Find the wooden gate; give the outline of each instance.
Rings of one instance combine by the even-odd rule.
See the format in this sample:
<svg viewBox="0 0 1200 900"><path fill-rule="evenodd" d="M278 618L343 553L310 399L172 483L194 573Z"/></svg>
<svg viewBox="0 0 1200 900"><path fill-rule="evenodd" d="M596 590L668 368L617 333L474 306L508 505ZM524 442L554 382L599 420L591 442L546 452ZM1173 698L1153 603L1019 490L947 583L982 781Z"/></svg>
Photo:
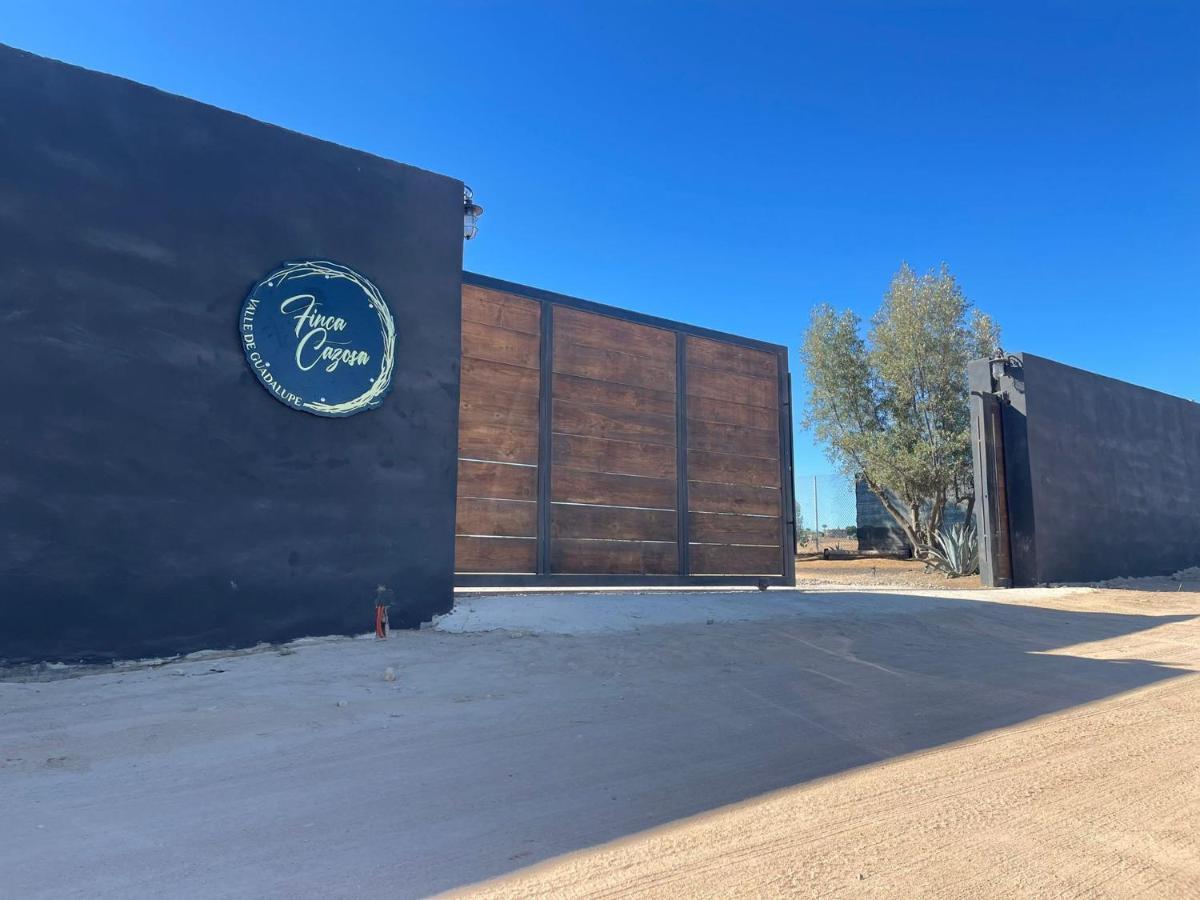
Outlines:
<svg viewBox="0 0 1200 900"><path fill-rule="evenodd" d="M794 583L790 395L786 348L691 327L464 272L456 562L456 582L461 585L555 585L745 583Z"/></svg>

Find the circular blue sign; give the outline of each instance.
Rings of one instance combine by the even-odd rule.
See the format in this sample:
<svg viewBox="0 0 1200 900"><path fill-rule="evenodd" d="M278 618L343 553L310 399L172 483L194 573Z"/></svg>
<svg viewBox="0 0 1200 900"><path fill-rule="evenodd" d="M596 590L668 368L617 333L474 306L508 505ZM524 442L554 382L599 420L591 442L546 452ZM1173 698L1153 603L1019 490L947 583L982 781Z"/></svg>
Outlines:
<svg viewBox="0 0 1200 900"><path fill-rule="evenodd" d="M239 328L247 361L263 386L278 400L293 408L324 416L346 416L379 406L391 386L394 362L395 334L392 316L380 292L368 279L347 267L327 261L287 262L252 288L242 307Z"/></svg>

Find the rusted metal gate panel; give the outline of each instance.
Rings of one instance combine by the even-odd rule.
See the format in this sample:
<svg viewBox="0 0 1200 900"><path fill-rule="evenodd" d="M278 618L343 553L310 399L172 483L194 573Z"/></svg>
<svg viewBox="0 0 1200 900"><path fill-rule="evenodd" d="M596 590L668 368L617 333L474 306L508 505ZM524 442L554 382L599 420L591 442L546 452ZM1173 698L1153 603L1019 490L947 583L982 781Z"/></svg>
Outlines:
<svg viewBox="0 0 1200 900"><path fill-rule="evenodd" d="M784 348L694 328L465 273L456 578L459 584L563 585L794 582L789 381Z"/></svg>

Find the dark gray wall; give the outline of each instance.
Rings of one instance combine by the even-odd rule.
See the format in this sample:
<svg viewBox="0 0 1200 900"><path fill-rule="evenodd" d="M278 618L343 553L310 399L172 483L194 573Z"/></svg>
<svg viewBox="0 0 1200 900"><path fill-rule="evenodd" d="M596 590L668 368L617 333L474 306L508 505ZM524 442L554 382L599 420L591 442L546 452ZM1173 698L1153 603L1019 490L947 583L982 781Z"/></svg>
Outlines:
<svg viewBox="0 0 1200 900"><path fill-rule="evenodd" d="M882 503L861 478L856 478L855 485L856 513L856 534L859 551L907 555L911 553L911 547L904 532L884 507Z"/></svg>
<svg viewBox="0 0 1200 900"><path fill-rule="evenodd" d="M1003 430L1014 583L1019 585L1096 580L1124 576L1163 575L1200 563L1200 404L1092 373L1029 354L1018 354L993 386L1005 395Z"/></svg>
<svg viewBox="0 0 1200 900"><path fill-rule="evenodd" d="M903 529L887 511L880 500L861 478L856 478L855 486L856 500L856 525L859 551L911 555L912 549ZM965 520L965 507L950 503L944 508L942 530ZM904 504L894 497L896 507L903 508ZM930 510L927 504L926 513Z"/></svg>
<svg viewBox="0 0 1200 900"><path fill-rule="evenodd" d="M5 340L0 366L6 413L0 432L0 659L89 658L159 654L372 629L374 588L381 583L397 590L392 623L411 626L450 606L454 519L461 268L461 182L303 136L132 83L0 47L0 318ZM242 356L236 323L247 290L283 260L329 258L362 272L380 288L396 319L397 355L394 388L381 408L344 419L327 419L287 409L257 383Z"/></svg>

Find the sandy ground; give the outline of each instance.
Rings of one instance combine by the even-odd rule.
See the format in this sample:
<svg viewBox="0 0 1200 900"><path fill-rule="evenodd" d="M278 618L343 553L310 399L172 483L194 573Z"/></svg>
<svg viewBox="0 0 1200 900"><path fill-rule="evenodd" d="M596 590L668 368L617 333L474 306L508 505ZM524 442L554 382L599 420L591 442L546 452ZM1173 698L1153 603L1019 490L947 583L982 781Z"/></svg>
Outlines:
<svg viewBox="0 0 1200 900"><path fill-rule="evenodd" d="M904 587L961 591L981 588L979 575L951 578L919 561L875 557L854 559L830 559L814 558L798 559L796 563L797 586L803 588L819 588L834 586Z"/></svg>
<svg viewBox="0 0 1200 900"><path fill-rule="evenodd" d="M868 591L469 597L435 630L396 634L390 641L332 640L56 681L0 684L0 882L12 897L411 897L453 889L508 897L634 894L646 896L1198 896L1200 886L1200 593L1074 590Z"/></svg>
<svg viewBox="0 0 1200 900"><path fill-rule="evenodd" d="M819 556L797 557L796 566L797 586L801 588L819 588L854 586L919 588L960 591L981 589L979 575L952 578L920 561L875 557L849 558L825 560ZM1122 590L1173 592L1200 592L1200 567L1192 567L1168 576L1117 578L1084 586Z"/></svg>
<svg viewBox="0 0 1200 900"><path fill-rule="evenodd" d="M565 857L461 892L480 897L672 896L695 897L782 896L859 897L1200 897L1200 656L1200 594L1184 593L1167 600L1144 592L1091 591L1062 602L1023 596L1021 602L1097 614L1162 616L1163 625L1033 653L1130 666L1152 660L1174 672L1136 688L934 748L793 787ZM912 671L895 671L896 678L912 677ZM997 692L1014 687L1001 680Z"/></svg>

